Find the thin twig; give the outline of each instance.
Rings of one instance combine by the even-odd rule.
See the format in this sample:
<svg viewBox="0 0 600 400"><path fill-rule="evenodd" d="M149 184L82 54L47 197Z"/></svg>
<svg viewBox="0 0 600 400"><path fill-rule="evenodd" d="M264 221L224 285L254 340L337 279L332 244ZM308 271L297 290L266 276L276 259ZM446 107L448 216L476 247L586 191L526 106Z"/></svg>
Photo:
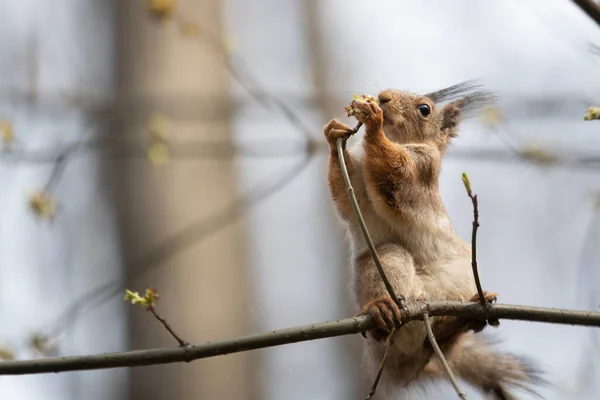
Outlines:
<svg viewBox="0 0 600 400"><path fill-rule="evenodd" d="M366 400L370 400L376 392L377 387L383 372L390 348L393 346L394 341L390 336L384 353L375 379L370 389Z"/></svg>
<svg viewBox="0 0 600 400"><path fill-rule="evenodd" d="M368 247L371 255L380 275L389 294L399 307L401 307L400 299L397 296L384 270L372 240L361 212L350 180L343 153L343 138L339 138L336 143L337 145L337 150L342 174L351 204ZM359 122L353 130L355 134L363 124Z"/></svg>
<svg viewBox="0 0 600 400"><path fill-rule="evenodd" d="M473 213L474 217L472 225L472 234L471 241L472 259L471 263L474 277L479 297L482 304L486 304L486 302L479 276L477 258L477 245L476 243L479 224L478 202L477 195L472 195L474 196L470 196L473 206Z"/></svg>
<svg viewBox="0 0 600 400"><path fill-rule="evenodd" d="M460 398L466 400L467 398L460 388L457 381L440 348L437 342L433 333L429 316L426 312L423 316L423 320L425 324L429 341L433 349L448 377L455 390Z"/></svg>
<svg viewBox="0 0 600 400"><path fill-rule="evenodd" d="M184 347L152 349L82 356L61 357L5 362L0 363L0 375L17 375L84 370L142 366L182 362L268 347L364 332L377 326L369 316L360 316L352 318L268 332ZM430 303L416 302L406 304L404 309L406 321L419 320L426 314L430 316L459 316L484 320L492 318L600 327L600 312L592 312L498 304L492 304L484 308L479 303L449 302L434 302Z"/></svg>
<svg viewBox="0 0 600 400"><path fill-rule="evenodd" d="M181 337L175 333L166 320L157 313L154 307L149 307L148 309L154 316L158 321L160 321L167 330L177 341L181 347L185 347L190 346L189 342L185 341L186 340L181 339Z"/></svg>
<svg viewBox="0 0 600 400"><path fill-rule="evenodd" d="M49 192L55 187L63 173L66 165L66 160L69 153L64 153L58 156L54 164L50 177L47 182L44 188L44 192Z"/></svg>
<svg viewBox="0 0 600 400"><path fill-rule="evenodd" d="M58 183L64 172L67 163L78 150L85 142L81 139L67 147L58 155L54 161L54 163L50 177L44 188L44 192L51 192Z"/></svg>
<svg viewBox="0 0 600 400"><path fill-rule="evenodd" d="M462 173L462 179L466 189L468 197L470 198L473 206L473 220L472 225L471 248L471 264L474 278L479 298L482 305L486 305L487 303L482 288L478 271L477 256L476 252L477 248L476 242L477 238L477 233L479 225L479 216L477 195L473 195L469 179L467 173Z"/></svg>

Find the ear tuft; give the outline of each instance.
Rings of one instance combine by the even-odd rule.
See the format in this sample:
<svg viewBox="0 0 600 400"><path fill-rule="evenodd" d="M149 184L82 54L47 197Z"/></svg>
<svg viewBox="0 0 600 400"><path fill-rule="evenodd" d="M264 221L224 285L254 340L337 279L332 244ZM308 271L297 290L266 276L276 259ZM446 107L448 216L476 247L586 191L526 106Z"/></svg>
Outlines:
<svg viewBox="0 0 600 400"><path fill-rule="evenodd" d="M462 98L456 102L459 106L462 112L463 116L470 116L480 111L484 107L492 104L497 101L497 97L494 93L486 91L476 91L478 92L471 93Z"/></svg>
<svg viewBox="0 0 600 400"><path fill-rule="evenodd" d="M446 137L455 138L458 134L458 126L462 119L470 117L477 113L484 107L493 103L497 100L497 96L491 92L484 90L482 85L474 80L469 80L454 85L425 95L437 104L446 103L442 110L442 119L441 130Z"/></svg>
<svg viewBox="0 0 600 400"><path fill-rule="evenodd" d="M435 103L445 102L455 100L460 97L468 93L477 90L483 87L475 80L468 80L440 90L426 94L424 95L431 99Z"/></svg>
<svg viewBox="0 0 600 400"><path fill-rule="evenodd" d="M445 106L442 110L442 121L441 130L446 132L451 138L457 136L456 129L462 118L462 114L460 106L458 100L457 102L451 103Z"/></svg>
<svg viewBox="0 0 600 400"><path fill-rule="evenodd" d="M478 111L485 106L495 102L497 100L497 96L491 92L485 91L483 85L479 84L477 80L469 80L454 85L425 95L437 104L451 102L459 107L464 117L468 117Z"/></svg>

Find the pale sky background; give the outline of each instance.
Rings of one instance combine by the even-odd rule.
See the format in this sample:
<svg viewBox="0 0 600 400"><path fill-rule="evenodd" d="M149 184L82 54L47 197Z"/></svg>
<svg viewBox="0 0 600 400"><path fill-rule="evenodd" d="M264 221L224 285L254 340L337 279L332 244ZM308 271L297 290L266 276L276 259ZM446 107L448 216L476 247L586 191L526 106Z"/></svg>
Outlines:
<svg viewBox="0 0 600 400"><path fill-rule="evenodd" d="M600 155L599 126L582 120L587 99L600 101L600 58L588 53L589 42L600 43L600 29L567 0L428 1L320 1L320 20L328 56L326 74L341 105L338 115L324 116L302 102L296 109L320 140L324 123L332 117L343 117L343 104L352 92L364 93L392 87L425 92L475 77L500 94L511 126L503 130L517 145L534 141L567 153L578 148ZM490 162L448 157L441 179L442 194L457 231L466 239L470 235L472 211L459 176L467 170L480 201L481 225L479 239L481 277L484 287L500 293L500 302L552 307L596 309L600 306L600 254L595 244L600 237L600 218L596 217L591 192L600 189L599 170L560 168L545 169L522 162ZM120 256L112 205L104 198L98 160L90 155L70 162L55 192L62 205L60 215L52 226L34 221L24 202L29 191L44 184L51 171L48 165L4 163L0 157L0 344L18 345L24 335L55 319L77 295L118 276ZM326 157L318 157L305 172L281 192L259 205L248 216L250 253L255 291L261 294L253 316L262 331L346 317L339 293L348 286L341 231L333 218L326 185ZM81 91L102 97L113 89L112 11L105 0L0 1L0 90L28 88L28 45L35 42L40 50L39 86L47 90ZM306 98L314 94L302 0L252 2L228 0L223 3L227 31L236 43L236 54L268 91L287 98ZM564 326L506 321L493 333L505 341L504 348L532 356L548 369L559 390L544 393L547 399L593 399L600 390L600 335L594 330ZM348 356L336 338L263 350L264 365L260 366L267 400L363 398L365 394L353 392ZM115 399L127 376L124 370L0 378L0 397L14 399ZM0 118L14 118L16 130L29 149L44 149L94 133L78 111L29 109L3 96L0 101ZM61 343L62 355L121 350L126 346L121 301L117 298L82 319ZM297 132L278 114L250 102L234 117L235 137L246 142L260 137L300 139ZM290 158L279 160L243 160L238 164L243 188L247 188L298 161ZM504 142L475 121L468 122L455 142L455 152L483 147L508 150ZM566 97L566 106L553 115L530 117L518 97ZM433 388L425 398L440 398ZM244 95L233 85L234 95ZM33 356L23 350L18 357Z"/></svg>

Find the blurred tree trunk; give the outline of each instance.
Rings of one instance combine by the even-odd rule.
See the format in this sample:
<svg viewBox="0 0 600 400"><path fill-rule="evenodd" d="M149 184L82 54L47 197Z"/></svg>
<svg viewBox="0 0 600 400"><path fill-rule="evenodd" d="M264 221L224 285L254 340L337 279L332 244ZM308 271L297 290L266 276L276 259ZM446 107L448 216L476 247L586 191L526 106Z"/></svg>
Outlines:
<svg viewBox="0 0 600 400"><path fill-rule="evenodd" d="M210 47L182 35L174 19L159 21L148 15L145 1L121 1L119 5L119 84L121 104L127 106L120 111L119 132L144 145L148 137L148 120L155 111L168 119L167 137L176 140L211 140L230 141L227 75L220 54ZM241 224L237 223L227 226L162 261L159 266L136 281L133 290L141 291L150 286L157 287L161 296L158 306L159 312L184 339L193 343L246 334L251 330L248 319L243 232ZM130 160L117 164L115 180L124 258L130 275L133 271L132 262L194 222L212 216L234 201L236 194L236 179L233 161L228 159L174 159L164 166L153 166L149 160ZM131 399L252 399L254 385L249 353L189 363L131 369ZM131 308L129 312L130 330L130 347L134 349L178 345L157 320L141 309ZM197 21L203 28L220 36L221 29L219 0L179 1L181 14Z"/></svg>

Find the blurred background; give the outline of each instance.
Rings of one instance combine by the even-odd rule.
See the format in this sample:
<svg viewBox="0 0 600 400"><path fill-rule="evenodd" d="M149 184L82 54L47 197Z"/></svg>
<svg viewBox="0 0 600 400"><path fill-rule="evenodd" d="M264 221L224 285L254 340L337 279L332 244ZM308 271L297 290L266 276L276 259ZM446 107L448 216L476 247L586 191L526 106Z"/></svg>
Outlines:
<svg viewBox="0 0 600 400"><path fill-rule="evenodd" d="M98 353L176 345L173 339L148 312L123 302L124 287L141 292L154 285L162 296L156 307L182 337L195 343L348 317L356 312L349 298L348 244L334 213L326 182L327 153L321 127L334 116L350 124L343 109L353 93L373 93L392 87L423 93L475 78L500 96L498 107L466 121L445 162L441 180L442 195L458 233L470 239L472 209L459 176L466 170L480 201L479 261L483 287L498 292L502 303L595 310L600 306L600 216L600 131L596 121L583 121L587 107L600 103L600 27L569 0L438 1L238 0L19 0L1 0L0 11L0 357L7 359ZM269 348L182 364L69 373L0 377L0 398L21 400L114 399L363 399L371 384L360 377L360 335ZM505 349L532 356L546 369L555 389L541 391L547 399L595 399L600 389L600 332L587 328L506 321L493 333ZM415 394L414 399L454 398L445 381ZM481 398L466 387L470 399Z"/></svg>

